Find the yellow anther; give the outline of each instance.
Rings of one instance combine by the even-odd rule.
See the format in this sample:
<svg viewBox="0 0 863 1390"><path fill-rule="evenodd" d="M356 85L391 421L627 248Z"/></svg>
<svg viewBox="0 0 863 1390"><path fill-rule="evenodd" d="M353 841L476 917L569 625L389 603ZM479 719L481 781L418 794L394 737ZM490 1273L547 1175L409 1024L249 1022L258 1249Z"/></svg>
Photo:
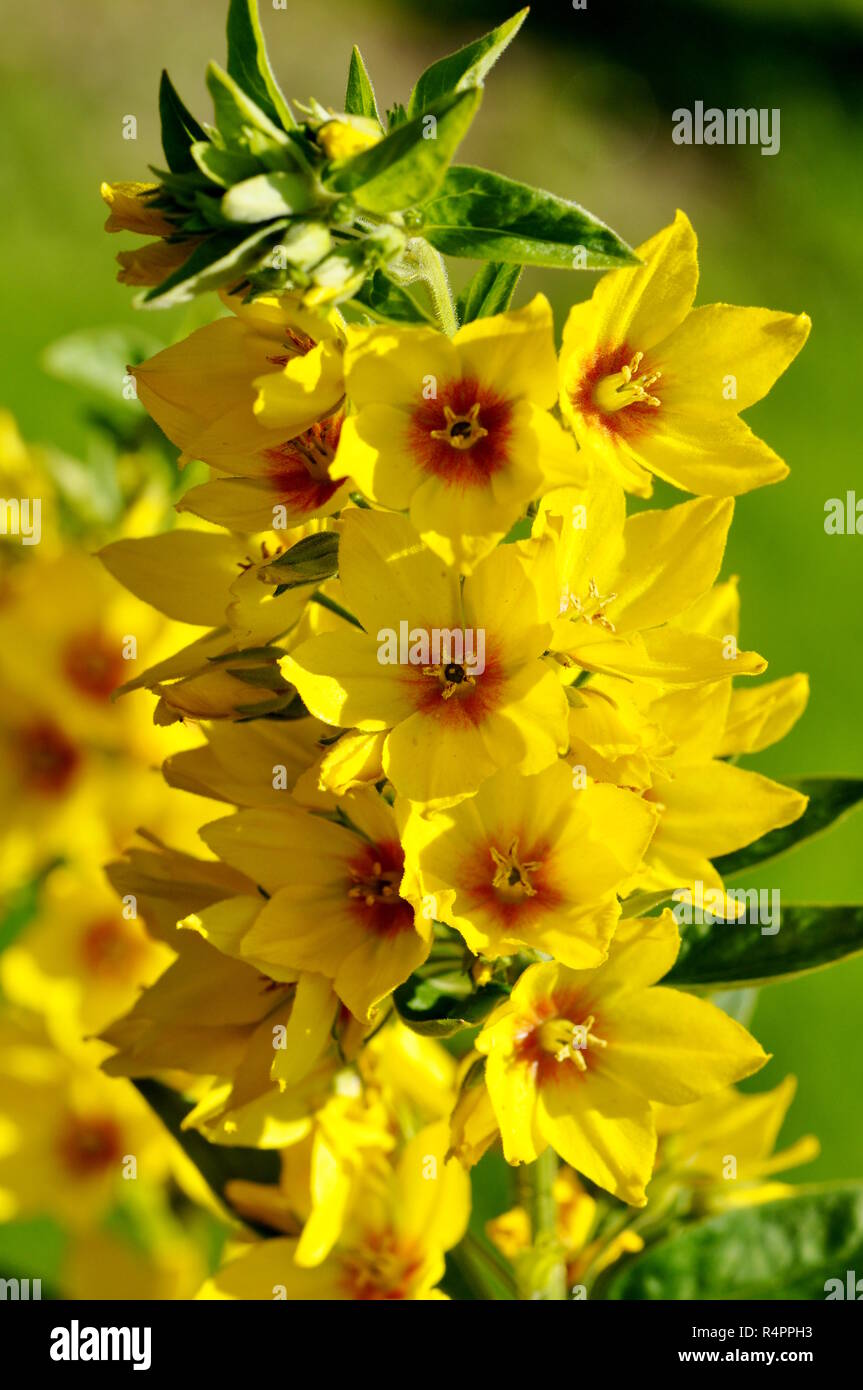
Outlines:
<svg viewBox="0 0 863 1390"><path fill-rule="evenodd" d="M556 1017L543 1023L538 1030L539 1044L543 1051L549 1053L559 1062L572 1061L581 1072L587 1071L587 1062L584 1054L591 1048L605 1048L608 1043L591 1031L595 1021L595 1016L591 1015L582 1023L575 1023L564 1017Z"/></svg>
<svg viewBox="0 0 863 1390"><path fill-rule="evenodd" d="M648 388L661 378L661 371L647 372L638 375L638 369L643 358L643 352L636 352L631 361L618 372L601 378L593 391L593 402L601 410L607 413L612 413L632 404L637 403L658 407L661 403L656 396L649 394Z"/></svg>

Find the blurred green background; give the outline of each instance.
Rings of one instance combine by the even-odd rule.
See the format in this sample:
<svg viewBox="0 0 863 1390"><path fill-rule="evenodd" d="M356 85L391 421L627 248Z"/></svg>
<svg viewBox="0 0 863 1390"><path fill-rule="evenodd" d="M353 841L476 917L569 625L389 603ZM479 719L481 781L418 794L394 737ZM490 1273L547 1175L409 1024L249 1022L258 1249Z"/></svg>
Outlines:
<svg viewBox="0 0 863 1390"><path fill-rule="evenodd" d="M860 399L860 322L863 301L860 71L863 67L863 4L858 0L634 0L589 0L585 11L562 1L533 11L522 33L488 80L484 106L459 156L579 200L635 246L684 207L700 235L702 280L698 298L809 312L815 328L801 359L747 419L792 466L790 480L739 500L725 572L740 573L744 610L743 641L769 656L771 677L806 669L812 676L812 698L806 717L787 739L748 764L773 775L822 772L863 775L861 723L863 538L824 534L824 502L863 485L854 410ZM3 267L3 404L13 409L27 438L74 450L84 443L75 393L41 373L40 360L47 343L79 328L138 323L168 342L186 326L181 312L141 314L114 279L113 255L131 240L103 236L99 181L145 178L148 163L160 163L156 93L162 65L199 118L210 113L202 79L207 58L224 59L224 0L148 0L142 5L44 0L36 9L6 5L4 53L0 62L0 263ZM371 0L274 8L260 0L270 51L287 95L341 107L350 44L359 43L384 106L405 98L419 69L507 16L511 6L447 0L429 4ZM753 1028L774 1058L754 1085L776 1084L788 1070L798 1075L801 1089L782 1138L813 1130L822 1138L822 1156L804 1175L829 1179L863 1175L863 1048L860 1037L863 959L761 992ZM746 886L780 887L785 901L863 901L863 811ZM671 111L699 100L708 105L781 109L781 150L769 158L756 147L678 147L671 140ZM591 276L538 271L525 278L520 296L541 288L551 297L560 323L570 303L591 293ZM121 137L126 115L137 117L137 141Z"/></svg>

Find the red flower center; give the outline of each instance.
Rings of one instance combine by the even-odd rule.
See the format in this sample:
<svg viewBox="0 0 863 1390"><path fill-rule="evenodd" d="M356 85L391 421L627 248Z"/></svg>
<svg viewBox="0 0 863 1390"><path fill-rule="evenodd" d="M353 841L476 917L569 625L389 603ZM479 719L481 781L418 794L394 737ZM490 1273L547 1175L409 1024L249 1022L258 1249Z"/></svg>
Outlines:
<svg viewBox="0 0 863 1390"><path fill-rule="evenodd" d="M57 795L65 791L77 771L80 761L79 752L58 727L46 719L19 731L16 743L16 751L23 768L23 780L27 788L33 787L37 793L45 795Z"/></svg>
<svg viewBox="0 0 863 1390"><path fill-rule="evenodd" d="M67 679L82 694L95 701L107 701L122 679L123 667L123 657L116 640L110 639L103 633L97 630L82 634L78 634L66 644L63 654L63 669Z"/></svg>
<svg viewBox="0 0 863 1390"><path fill-rule="evenodd" d="M296 512L313 512L325 506L343 484L345 477L331 478L330 469L337 450L344 416L341 412L313 425L302 434L276 447L263 451L263 457L269 466L268 476L277 499Z"/></svg>
<svg viewBox="0 0 863 1390"><path fill-rule="evenodd" d="M435 399L424 401L414 409L409 426L409 447L420 468L452 486L465 487L487 485L490 479L508 464L512 435L512 403L490 388L470 379L459 379L440 385Z"/></svg>
<svg viewBox="0 0 863 1390"><path fill-rule="evenodd" d="M365 927L375 935L389 937L414 928L414 912L409 903L398 895L404 868L404 853L398 841L365 845L349 864L350 877L347 892L355 913L359 915Z"/></svg>

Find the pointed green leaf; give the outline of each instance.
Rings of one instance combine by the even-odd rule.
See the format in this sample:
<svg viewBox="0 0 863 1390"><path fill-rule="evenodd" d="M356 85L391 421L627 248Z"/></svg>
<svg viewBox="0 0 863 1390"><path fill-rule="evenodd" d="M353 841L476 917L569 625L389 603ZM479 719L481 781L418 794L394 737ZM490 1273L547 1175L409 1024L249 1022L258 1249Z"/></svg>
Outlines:
<svg viewBox="0 0 863 1390"><path fill-rule="evenodd" d="M459 296L457 302L457 310L460 323L465 324L478 318L491 316L503 312L508 308L521 273L521 266L503 263L489 262L482 265Z"/></svg>
<svg viewBox="0 0 863 1390"><path fill-rule="evenodd" d="M275 124L261 107L249 97L230 74L212 62L208 66L206 78L207 86L213 100L217 127L226 144L232 147L247 151L253 143L250 138L256 134L277 145L285 146L291 142L283 129Z"/></svg>
<svg viewBox="0 0 863 1390"><path fill-rule="evenodd" d="M133 1083L219 1199L231 1206L225 1194L227 1184L234 1180L243 1180L272 1185L278 1185L280 1173L279 1156L274 1151L211 1143L195 1130L182 1128L182 1122L194 1105L165 1085L152 1079L136 1079ZM246 1221L247 1225L271 1235L269 1228Z"/></svg>
<svg viewBox="0 0 863 1390"><path fill-rule="evenodd" d="M338 571L338 552L339 538L337 533L325 530L303 538L259 572L266 582L278 583L280 592L311 583L319 583L336 575Z"/></svg>
<svg viewBox="0 0 863 1390"><path fill-rule="evenodd" d="M508 991L501 985L493 983L477 988L469 976L461 972L440 973L435 975L426 975L421 971L412 976L396 990L393 997L396 1010L403 1022L414 1031L426 1036L449 1037L465 1028L474 1027L483 1021L507 995Z"/></svg>
<svg viewBox="0 0 863 1390"><path fill-rule="evenodd" d="M407 114L409 118L425 113L442 98L471 86L481 85L485 76L518 32L528 13L526 7L490 32L451 55L437 61L421 74L411 94L407 107Z"/></svg>
<svg viewBox="0 0 863 1390"><path fill-rule="evenodd" d="M167 72L162 70L158 99L161 124L161 140L167 163L171 172L183 172L196 168L190 152L192 142L206 140L205 131L186 108L173 86Z"/></svg>
<svg viewBox="0 0 863 1390"><path fill-rule="evenodd" d="M600 1295L608 1299L691 1300L823 1299L836 1288L827 1282L837 1279L845 1290L847 1270L863 1270L863 1184L851 1183L829 1187L801 1189L795 1196L767 1203L742 1207L690 1225L648 1247L645 1252L612 1267Z"/></svg>
<svg viewBox="0 0 863 1390"><path fill-rule="evenodd" d="M680 953L664 984L695 989L726 988L773 982L822 968L863 951L863 905L785 905L780 907L778 932L769 922L718 922L711 925L693 923L682 927ZM769 897L764 904L769 909Z"/></svg>
<svg viewBox="0 0 863 1390"><path fill-rule="evenodd" d="M141 306L163 308L190 301L197 295L238 281L261 261L269 244L276 244L278 233L287 223L286 218L266 224L247 237L243 231L216 233L210 236L192 252L187 261L158 286L152 288L136 303Z"/></svg>
<svg viewBox="0 0 863 1390"><path fill-rule="evenodd" d="M771 831L745 847L716 859L713 865L724 878L776 858L826 830L863 801L863 779L851 777L815 777L788 780L785 784L807 796L809 803L803 815L790 825Z"/></svg>
<svg viewBox="0 0 863 1390"><path fill-rule="evenodd" d="M297 125L288 104L271 69L259 17L257 0L231 0L227 20L227 34L228 46L227 71L243 90L271 120L289 130Z"/></svg>
<svg viewBox="0 0 863 1390"><path fill-rule="evenodd" d="M345 113L359 115L376 121L382 125L376 102L374 90L359 49L355 45L352 51L345 100Z"/></svg>
<svg viewBox="0 0 863 1390"><path fill-rule="evenodd" d="M373 147L336 166L325 180L332 192L349 193L362 208L377 213L385 213L404 209L428 199L440 186L449 163L475 115L481 100L481 89L474 88L438 102L434 111L400 125Z"/></svg>
<svg viewBox="0 0 863 1390"><path fill-rule="evenodd" d="M611 229L573 202L489 171L469 166L454 166L448 170L436 195L422 207L423 221L421 232L439 251L450 255L571 269L600 269L638 264L634 253Z"/></svg>

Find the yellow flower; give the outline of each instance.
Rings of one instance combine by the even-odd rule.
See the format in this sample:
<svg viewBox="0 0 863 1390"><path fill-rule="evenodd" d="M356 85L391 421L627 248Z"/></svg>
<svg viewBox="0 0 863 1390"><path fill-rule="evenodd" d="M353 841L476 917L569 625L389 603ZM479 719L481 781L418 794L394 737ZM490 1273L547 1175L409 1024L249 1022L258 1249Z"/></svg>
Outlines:
<svg viewBox="0 0 863 1390"><path fill-rule="evenodd" d="M792 823L804 813L808 799L795 790L727 761L729 755L760 749L784 735L805 707L809 689L806 677L799 675L740 691L733 690L729 681L662 694L640 682L628 683L599 677L590 704L571 710L570 726L576 737L569 757L593 765L588 741L596 727L595 710L603 706L630 728L640 720L652 745L642 794L660 811L657 828L632 885L646 891L679 888L702 893L694 884L722 892L722 881L710 860L738 849L774 829ZM605 750L613 755L615 745L612 733ZM611 781L622 775L618 768ZM578 693L588 695L589 687Z"/></svg>
<svg viewBox="0 0 863 1390"><path fill-rule="evenodd" d="M378 1005L424 961L430 948L430 923L399 892L405 861L392 808L373 790L348 794L339 804L350 825L338 824L299 809L272 812L247 810L202 828L202 836L209 847L225 861L251 876L270 896L242 938L241 952L271 971L311 971L331 979L336 994L360 1021L370 1018Z"/></svg>
<svg viewBox="0 0 863 1390"><path fill-rule="evenodd" d="M505 1156L510 1163L533 1162L549 1143L569 1165L625 1202L645 1205L645 1188L653 1169L657 1135L650 1101L684 1105L759 1070L768 1057L746 1030L710 1003L678 991L650 987L670 969L679 948L679 936L670 912L657 919L630 919L619 925L606 963L594 971L573 971L553 961L529 967L521 976L509 1000L492 1015L476 1042L477 1049L487 1056L486 1081L501 1132Z"/></svg>
<svg viewBox="0 0 863 1390"><path fill-rule="evenodd" d="M813 1160L820 1150L816 1137L807 1134L779 1152L773 1153L777 1138L796 1091L796 1079L790 1075L770 1091L744 1095L730 1087L687 1106L673 1108L658 1104L654 1109L659 1139L659 1169L664 1175L694 1186L702 1205L711 1209L766 1201L793 1191L789 1185L768 1181L774 1174Z"/></svg>
<svg viewBox="0 0 863 1390"><path fill-rule="evenodd" d="M172 235L177 230L152 203L152 196L159 191L159 184L129 181L113 183L103 182L100 187L100 195L110 210L105 225L105 231L112 232L128 230L143 235L165 237Z"/></svg>
<svg viewBox="0 0 863 1390"><path fill-rule="evenodd" d="M265 295L244 305L242 296L222 295L233 316L216 320L134 368L138 398L169 439L180 448L183 460L201 459L227 473L265 477L300 464L301 450L281 458L281 447L333 413L343 397L342 360L344 334L340 315L335 310L324 318L304 309L295 295ZM258 408L258 394L265 385L272 390L272 408Z"/></svg>
<svg viewBox="0 0 863 1390"><path fill-rule="evenodd" d="M328 158L335 160L348 158L373 146L381 140L383 133L378 122L361 116L342 113L321 125L317 132L316 140Z"/></svg>
<svg viewBox="0 0 863 1390"><path fill-rule="evenodd" d="M374 501L398 510L409 508L411 520L427 544L444 559L468 569L509 531L529 500L548 487L579 481L583 475L570 441L548 411L554 403L554 353L551 309L542 295L523 308L476 321L458 330L451 340L431 328L375 328L346 353L346 390L358 414L349 416L342 431L338 463Z"/></svg>
<svg viewBox="0 0 863 1390"><path fill-rule="evenodd" d="M85 1050L93 1056L92 1036L133 1003L142 988L153 981L172 959L170 951L147 935L137 917L112 892L98 869L76 865L55 869L44 886L35 916L0 956L0 982L7 999L43 1014L49 1032L61 1050Z"/></svg>
<svg viewBox="0 0 863 1390"><path fill-rule="evenodd" d="M514 954L522 946L548 953L574 969L587 969L602 963L620 911L614 890L640 865L656 823L656 811L638 796L613 787L590 784L577 791L567 765L558 762L534 777L524 778L505 770L487 781L476 796L426 820L416 809L409 813L401 835L409 868L416 873L421 893L432 897L434 917L458 929L473 952L491 957Z"/></svg>
<svg viewBox="0 0 863 1390"><path fill-rule="evenodd" d="M536 543L503 546L486 557L460 589L458 575L420 542L407 517L357 510L341 518L340 572L345 605L356 615L364 630L325 633L299 645L282 665L285 676L297 688L308 710L327 723L368 733L387 731L382 767L399 792L413 800L430 803L456 800L475 791L483 780L505 765L529 775L551 764L566 746L566 698L554 671L542 658L552 635L550 619L557 610L551 547ZM463 642L461 660L446 661L446 646L454 632ZM409 639L414 657L395 650L401 633ZM433 644L435 631L439 638L437 656Z"/></svg>
<svg viewBox="0 0 863 1390"><path fill-rule="evenodd" d="M118 253L116 260L121 267L116 279L121 283L137 287L149 287L159 285L170 274L181 267L200 243L200 238L189 238L174 243L163 240L148 243L132 250Z"/></svg>
<svg viewBox="0 0 863 1390"><path fill-rule="evenodd" d="M150 1178L166 1176L174 1145L132 1086L109 1080L92 1066L59 1053L50 1044L39 1023L26 1017L14 1020L6 1017L0 1026L0 1211L9 1216L53 1215L75 1230L90 1227L119 1202L129 1181L145 1175Z"/></svg>
<svg viewBox="0 0 863 1390"><path fill-rule="evenodd" d="M458 1163L444 1158L448 1135L445 1121L424 1128L409 1142L383 1181L370 1182L355 1204L353 1214L334 1249L322 1263L308 1269L295 1262L297 1241L276 1238L251 1245L223 1266L201 1289L200 1298L366 1301L443 1298L437 1287L444 1273L444 1252L456 1245L466 1229L470 1206L470 1182Z"/></svg>
<svg viewBox="0 0 863 1390"><path fill-rule="evenodd" d="M662 510L644 511L626 518L624 491L618 482L599 467L593 467L586 489L560 489L545 497L534 526L534 536L552 536L556 545L560 601L552 646L567 661L588 670L676 685L722 680L732 674L751 675L764 671L766 663L758 653L741 651L718 635L682 630L681 620L689 609L709 591L720 569L734 504L730 499L698 499Z"/></svg>
<svg viewBox="0 0 863 1390"><path fill-rule="evenodd" d="M808 316L720 304L692 308L698 277L695 234L685 214L678 212L674 222L637 249L643 266L612 272L601 279L589 301L573 306L565 327L560 358L560 403L581 447L587 448L632 492L649 497L654 474L686 491L713 496L733 496L781 479L789 472L784 462L739 419L737 414L762 398L804 345L811 325Z"/></svg>

